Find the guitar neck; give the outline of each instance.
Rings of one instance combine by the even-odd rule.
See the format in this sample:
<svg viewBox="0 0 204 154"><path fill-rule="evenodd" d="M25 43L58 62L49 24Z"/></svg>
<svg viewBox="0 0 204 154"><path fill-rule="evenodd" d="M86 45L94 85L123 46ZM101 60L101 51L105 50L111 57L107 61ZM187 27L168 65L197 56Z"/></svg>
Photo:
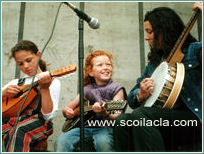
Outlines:
<svg viewBox="0 0 204 154"><path fill-rule="evenodd" d="M181 48L192 28L195 22L200 14L200 10L197 8L187 25L186 27L183 31L179 38L175 44L173 49L171 51L167 59L167 62L171 64L175 64L177 62L181 62L184 56L185 55L181 52Z"/></svg>
<svg viewBox="0 0 204 154"><path fill-rule="evenodd" d="M88 106L84 106L84 112L87 112L92 110L92 106L94 105L90 105ZM76 116L80 114L80 106L79 106L75 109L74 110L74 115Z"/></svg>
<svg viewBox="0 0 204 154"><path fill-rule="evenodd" d="M108 102L103 102L101 105L101 107L107 110L108 111L115 110L119 110L124 109L127 103L126 101L110 101ZM84 112L92 111L93 109L92 110L93 105L87 105L89 106L84 106ZM80 114L80 106L79 106L74 110L74 114L75 116Z"/></svg>
<svg viewBox="0 0 204 154"><path fill-rule="evenodd" d="M50 72L50 76L53 77L59 77L67 74L72 73L76 71L76 65L74 64L67 66L57 70L53 71ZM22 91L23 93L29 90L30 86L31 85L24 85ZM38 87L38 81L36 81L32 83L32 88L36 87L37 85Z"/></svg>
<svg viewBox="0 0 204 154"><path fill-rule="evenodd" d="M85 106L84 108L84 112L87 112L92 110L93 105L88 105L90 106Z"/></svg>
<svg viewBox="0 0 204 154"><path fill-rule="evenodd" d="M23 93L29 90L30 86L30 84L28 85L26 85L22 90ZM37 87L39 85L38 81L36 81L32 83L32 87L31 88ZM50 76L53 77L58 76L56 75L52 75L51 73L53 72L50 72Z"/></svg>

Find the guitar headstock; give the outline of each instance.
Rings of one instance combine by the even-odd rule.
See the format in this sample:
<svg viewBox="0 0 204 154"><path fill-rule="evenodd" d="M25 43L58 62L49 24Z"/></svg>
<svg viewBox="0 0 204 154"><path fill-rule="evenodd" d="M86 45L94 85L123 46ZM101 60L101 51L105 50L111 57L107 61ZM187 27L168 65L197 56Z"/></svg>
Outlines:
<svg viewBox="0 0 204 154"><path fill-rule="evenodd" d="M62 68L55 71L50 72L51 76L52 76L55 77L53 76L57 77L71 73L75 72L77 68L75 64L73 64Z"/></svg>
<svg viewBox="0 0 204 154"><path fill-rule="evenodd" d="M106 109L107 111L114 110L121 110L125 108L127 104L127 101L117 100L117 101L103 102L102 107Z"/></svg>

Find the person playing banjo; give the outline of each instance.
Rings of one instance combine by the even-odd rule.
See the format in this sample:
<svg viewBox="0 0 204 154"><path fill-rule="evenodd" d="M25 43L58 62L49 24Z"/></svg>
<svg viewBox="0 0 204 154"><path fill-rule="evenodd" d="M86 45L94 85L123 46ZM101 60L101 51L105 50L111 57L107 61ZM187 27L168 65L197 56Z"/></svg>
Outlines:
<svg viewBox="0 0 204 154"><path fill-rule="evenodd" d="M157 91L156 86L161 87L161 81L156 82L151 76L155 70L159 67L161 63L167 60L172 50L180 37L185 30L185 26L180 18L173 9L165 7L159 7L146 13L144 20L144 30L146 34L144 38L148 43L150 47L150 51L148 55L148 63L142 76L137 79L137 83L130 92L127 100L131 108L134 109L132 113L121 114L116 120L114 131L115 139L115 145L116 151L138 151L142 152L169 151L178 151L177 147L182 147L185 145L190 145L191 149L189 150L198 150L202 145L202 123L201 125L202 117L202 43L197 41L189 32L181 47L181 53L184 55L180 62L181 62L185 70L185 76L183 79L179 93L179 95L174 104L170 109L163 106L158 106L155 104L149 107L145 106L145 102L153 97L154 92ZM202 14L202 2L196 2L193 7L194 13L197 14ZM164 68L160 68L161 72L165 71L168 73L178 68L176 67L167 67L169 61L167 61ZM172 87L168 87L171 82L163 84L163 86L172 89ZM169 93L165 92L164 96L168 97ZM173 78L175 73L169 75ZM164 74L163 79L167 76ZM159 74L156 76L163 76ZM182 5L180 2L178 5ZM181 58L178 55L177 58Z"/></svg>

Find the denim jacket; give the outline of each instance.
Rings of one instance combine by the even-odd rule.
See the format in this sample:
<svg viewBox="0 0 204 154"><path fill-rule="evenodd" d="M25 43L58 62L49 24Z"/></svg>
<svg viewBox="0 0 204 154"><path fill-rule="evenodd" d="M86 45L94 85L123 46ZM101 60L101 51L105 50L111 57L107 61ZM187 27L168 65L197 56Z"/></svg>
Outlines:
<svg viewBox="0 0 204 154"><path fill-rule="evenodd" d="M184 48L182 52L184 53L184 60L183 58L182 62L184 65L185 69L185 73L184 82L179 96L181 99L192 112L202 121L202 43L200 42L195 42L190 44L188 48ZM137 99L137 95L139 91L140 85L140 83L144 78L151 77L152 74L156 67L156 66L151 63L148 63L146 67L144 72L141 77L137 79L137 83L136 84L130 92L127 100L131 108L135 108L140 104Z"/></svg>

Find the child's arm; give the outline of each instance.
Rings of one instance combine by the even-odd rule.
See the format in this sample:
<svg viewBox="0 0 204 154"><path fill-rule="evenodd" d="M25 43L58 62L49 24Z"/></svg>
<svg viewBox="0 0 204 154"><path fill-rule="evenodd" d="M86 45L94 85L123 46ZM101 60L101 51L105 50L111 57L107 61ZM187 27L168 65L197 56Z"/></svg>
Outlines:
<svg viewBox="0 0 204 154"><path fill-rule="evenodd" d="M62 112L64 116L65 117L66 117L70 119L72 119L75 115L74 114L74 110L79 104L79 95L77 95L76 98L63 108Z"/></svg>
<svg viewBox="0 0 204 154"><path fill-rule="evenodd" d="M118 100L121 100L121 101L123 100L124 101L125 100L124 91L123 89L120 89L117 94L114 96L113 100L118 101ZM111 114L109 115L109 119L113 120L112 119L114 119L119 116L122 113L122 110L118 113ZM107 111L106 112L107 112ZM108 114L108 113L107 114Z"/></svg>
<svg viewBox="0 0 204 154"><path fill-rule="evenodd" d="M117 101L118 100L125 100L124 93L124 89L120 89L116 95L114 96L113 100Z"/></svg>

